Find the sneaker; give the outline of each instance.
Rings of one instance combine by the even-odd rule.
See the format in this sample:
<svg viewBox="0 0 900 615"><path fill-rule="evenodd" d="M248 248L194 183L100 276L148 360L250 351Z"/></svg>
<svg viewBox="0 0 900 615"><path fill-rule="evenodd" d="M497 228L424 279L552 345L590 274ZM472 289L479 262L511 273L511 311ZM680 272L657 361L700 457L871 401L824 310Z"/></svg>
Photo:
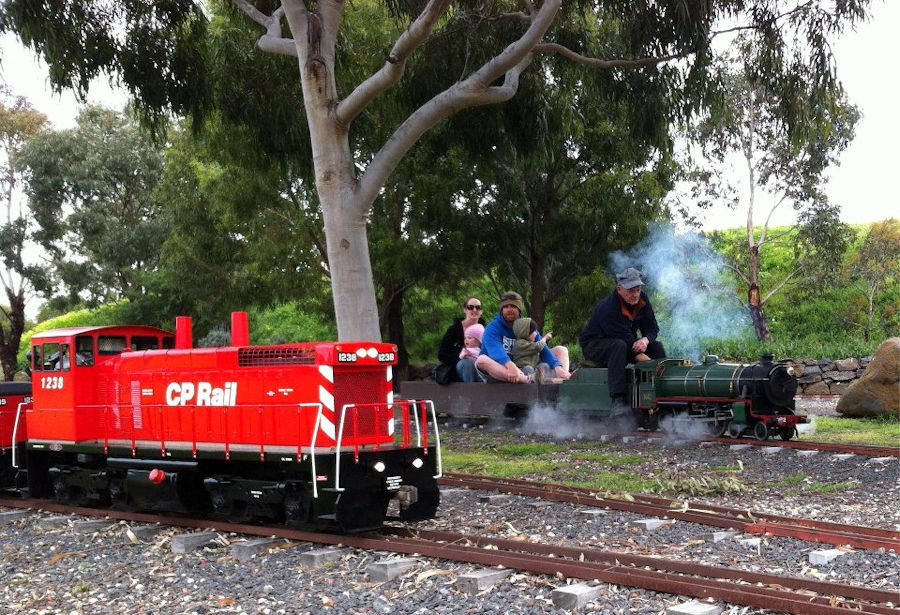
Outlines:
<svg viewBox="0 0 900 615"><path fill-rule="evenodd" d="M533 375L535 373L535 369L533 366L527 365L523 367L522 366L521 370L524 375L529 376Z"/></svg>
<svg viewBox="0 0 900 615"><path fill-rule="evenodd" d="M535 372L535 381L539 383L548 383L552 377L549 370L548 366L544 364L539 364L537 369Z"/></svg>

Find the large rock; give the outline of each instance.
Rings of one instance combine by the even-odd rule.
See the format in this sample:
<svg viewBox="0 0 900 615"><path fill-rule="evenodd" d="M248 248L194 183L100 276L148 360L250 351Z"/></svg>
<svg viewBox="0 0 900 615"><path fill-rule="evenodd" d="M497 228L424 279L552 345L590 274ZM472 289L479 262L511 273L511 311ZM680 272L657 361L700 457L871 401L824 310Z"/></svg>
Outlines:
<svg viewBox="0 0 900 615"><path fill-rule="evenodd" d="M894 337L887 340L881 344L861 377L853 383L839 401L836 410L844 416L857 417L887 416L900 418L900 337Z"/></svg>

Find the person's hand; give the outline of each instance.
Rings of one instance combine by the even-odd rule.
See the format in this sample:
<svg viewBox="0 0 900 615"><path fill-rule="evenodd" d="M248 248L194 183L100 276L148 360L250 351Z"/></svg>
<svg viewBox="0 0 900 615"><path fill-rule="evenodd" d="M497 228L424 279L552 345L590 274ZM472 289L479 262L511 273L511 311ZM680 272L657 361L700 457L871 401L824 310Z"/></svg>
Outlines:
<svg viewBox="0 0 900 615"><path fill-rule="evenodd" d="M524 376L514 362L510 361L505 364L507 371L507 382L515 383L520 381L520 376Z"/></svg>
<svg viewBox="0 0 900 615"><path fill-rule="evenodd" d="M542 338L544 342L548 342L552 337L552 332L547 332Z"/></svg>
<svg viewBox="0 0 900 615"><path fill-rule="evenodd" d="M563 380L567 380L571 378L572 374L568 371L561 365L557 365L555 369L555 373L556 377Z"/></svg>
<svg viewBox="0 0 900 615"><path fill-rule="evenodd" d="M635 354L642 353L646 350L649 344L649 340L645 337L643 337L633 342L632 349Z"/></svg>

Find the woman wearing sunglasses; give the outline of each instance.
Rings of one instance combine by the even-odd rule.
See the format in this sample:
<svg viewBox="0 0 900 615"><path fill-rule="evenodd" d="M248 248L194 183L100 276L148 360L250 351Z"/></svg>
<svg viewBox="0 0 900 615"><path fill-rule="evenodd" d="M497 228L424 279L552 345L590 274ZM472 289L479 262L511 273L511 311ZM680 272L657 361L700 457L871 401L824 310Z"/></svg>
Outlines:
<svg viewBox="0 0 900 615"><path fill-rule="evenodd" d="M482 301L476 297L468 297L463 303L463 316L455 318L453 322L446 331L440 343L438 351L438 358L441 364L435 369L435 378L438 383L445 384L452 382L464 382L468 383L483 382L475 367L475 361L472 357L460 358L460 353L464 345L464 331L470 326L476 324L484 325Z"/></svg>

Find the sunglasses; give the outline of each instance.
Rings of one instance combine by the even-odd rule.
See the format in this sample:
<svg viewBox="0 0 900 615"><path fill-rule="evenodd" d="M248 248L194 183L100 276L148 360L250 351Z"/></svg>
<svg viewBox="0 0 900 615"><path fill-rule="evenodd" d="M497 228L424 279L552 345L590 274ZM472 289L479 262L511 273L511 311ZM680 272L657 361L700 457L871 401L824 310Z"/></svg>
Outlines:
<svg viewBox="0 0 900 615"><path fill-rule="evenodd" d="M468 310L480 310L482 309L482 305L475 305L469 304L464 307Z"/></svg>

